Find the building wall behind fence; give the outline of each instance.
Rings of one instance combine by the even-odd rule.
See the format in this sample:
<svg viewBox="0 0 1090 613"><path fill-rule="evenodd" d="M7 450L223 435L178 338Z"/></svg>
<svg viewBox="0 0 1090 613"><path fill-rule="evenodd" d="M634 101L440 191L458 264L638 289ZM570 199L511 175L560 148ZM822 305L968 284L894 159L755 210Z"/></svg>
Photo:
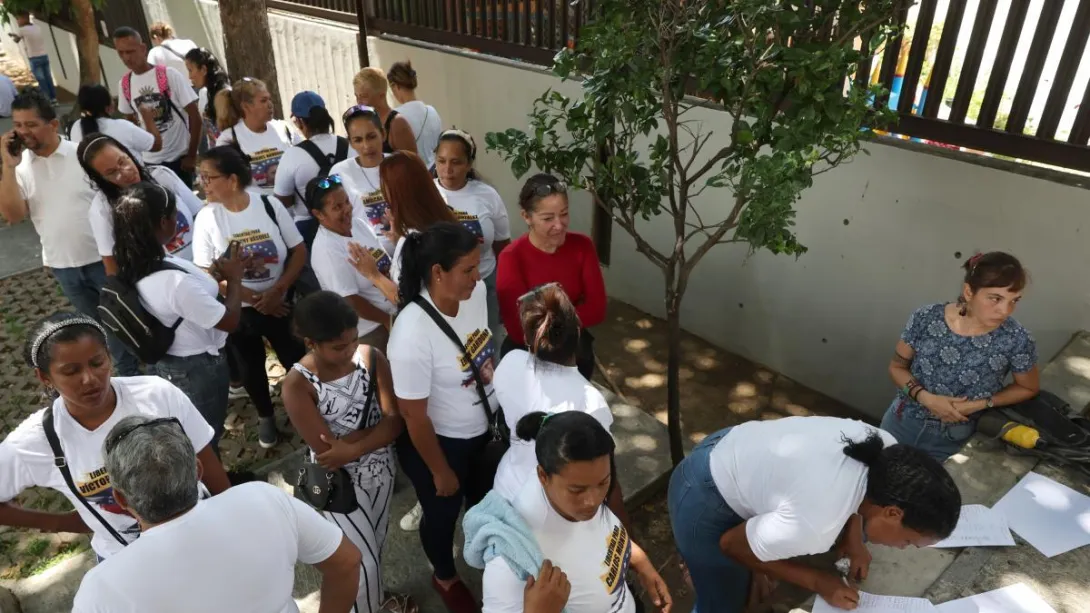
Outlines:
<svg viewBox="0 0 1090 613"><path fill-rule="evenodd" d="M749 255L743 246L718 246L703 260L691 278L681 321L687 330L878 417L894 392L885 371L898 335L912 309L923 304L955 299L960 286L960 262L977 250L1008 250L1021 258L1033 277L1016 317L1035 333L1042 361L1050 358L1076 330L1090 327L1090 295L1085 270L1090 254L1083 228L1090 234L1090 199L1086 190L877 143L868 145L870 154L821 176L796 205L798 238L811 250L799 259L761 253ZM371 63L387 69L393 62L410 58L420 77L419 97L438 108L445 124L472 132L482 149L476 166L504 197L516 234L525 231L515 204L519 183L499 156L484 151L485 132L526 126L533 100L550 87L570 95L578 94L578 84L561 82L546 71L372 37L368 42ZM272 11L270 21L283 100L302 89L316 89L337 112L352 103L351 78L357 68L356 32L350 27ZM660 273L639 254L623 231L615 227L611 266L605 272L610 295L659 316L664 315ZM203 0L148 0L148 19L169 18L183 37L223 50L216 3ZM696 109L691 116L723 137L730 129L728 116L713 109ZM706 218L731 206L727 190L708 190L697 203ZM584 193L573 197L573 229L589 233L592 209ZM672 239L672 226L661 218L645 224L646 237L663 249ZM122 71L114 52L103 46L107 75L114 84ZM74 40L58 29L60 45L74 71Z"/></svg>

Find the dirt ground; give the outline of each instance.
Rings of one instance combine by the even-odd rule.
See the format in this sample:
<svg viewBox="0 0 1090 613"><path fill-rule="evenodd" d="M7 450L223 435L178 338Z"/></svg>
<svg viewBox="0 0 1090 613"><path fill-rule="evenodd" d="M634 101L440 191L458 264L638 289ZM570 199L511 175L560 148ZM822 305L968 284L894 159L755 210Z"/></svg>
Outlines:
<svg viewBox="0 0 1090 613"><path fill-rule="evenodd" d="M684 333L681 365L683 430L690 442L697 443L707 435L723 428L754 419L772 419L793 415L829 415L873 421L843 403L798 384L780 373L718 348L694 335ZM667 330L665 322L624 303L611 300L606 321L594 329L596 353L606 372L598 376L599 381L623 395L627 401L666 423L666 386ZM681 578L669 520L665 491L660 491L638 508L629 510L633 525L633 539L644 547L670 587L675 599L674 612L687 613L692 607L692 594ZM769 604L769 610L786 611L806 599L809 595L783 585Z"/></svg>

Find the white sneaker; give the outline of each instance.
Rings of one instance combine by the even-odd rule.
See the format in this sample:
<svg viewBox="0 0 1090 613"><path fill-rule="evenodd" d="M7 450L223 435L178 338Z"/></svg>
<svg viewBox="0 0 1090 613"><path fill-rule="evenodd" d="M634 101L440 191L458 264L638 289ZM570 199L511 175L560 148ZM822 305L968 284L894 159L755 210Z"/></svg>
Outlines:
<svg viewBox="0 0 1090 613"><path fill-rule="evenodd" d="M422 517L422 509L420 504L418 501L415 506L407 513L402 517L399 523L400 528L404 531L418 531Z"/></svg>

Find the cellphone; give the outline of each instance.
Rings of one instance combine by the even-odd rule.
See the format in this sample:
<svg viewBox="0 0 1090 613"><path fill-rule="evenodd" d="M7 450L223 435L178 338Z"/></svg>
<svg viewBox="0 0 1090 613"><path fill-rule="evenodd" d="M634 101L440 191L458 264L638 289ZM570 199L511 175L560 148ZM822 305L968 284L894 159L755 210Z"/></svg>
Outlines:
<svg viewBox="0 0 1090 613"><path fill-rule="evenodd" d="M8 148L8 152L13 156L19 156L22 152L24 148L24 144L20 136L16 132L9 141Z"/></svg>
<svg viewBox="0 0 1090 613"><path fill-rule="evenodd" d="M233 253L237 253L240 248L240 243L237 241L231 241L223 254L221 254L220 258L230 259Z"/></svg>

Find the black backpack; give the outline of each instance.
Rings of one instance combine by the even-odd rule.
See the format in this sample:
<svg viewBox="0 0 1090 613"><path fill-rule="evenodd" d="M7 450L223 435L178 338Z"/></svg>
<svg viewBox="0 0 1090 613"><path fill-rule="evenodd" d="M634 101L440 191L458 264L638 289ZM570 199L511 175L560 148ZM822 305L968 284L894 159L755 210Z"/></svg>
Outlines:
<svg viewBox="0 0 1090 613"><path fill-rule="evenodd" d="M325 154L312 140L306 140L295 146L306 152L317 163L319 170L316 176L320 177L327 176L333 165L348 158L349 142L343 137L337 136L337 145L335 154ZM301 202L305 202L305 196L296 190Z"/></svg>
<svg viewBox="0 0 1090 613"><path fill-rule="evenodd" d="M173 343L176 330L184 319L180 318L171 326L166 326L144 308L135 285L126 282L116 276L108 276L100 292L100 302L98 308L99 320L145 364L155 364L164 357ZM167 262L162 262L158 270L186 270Z"/></svg>

